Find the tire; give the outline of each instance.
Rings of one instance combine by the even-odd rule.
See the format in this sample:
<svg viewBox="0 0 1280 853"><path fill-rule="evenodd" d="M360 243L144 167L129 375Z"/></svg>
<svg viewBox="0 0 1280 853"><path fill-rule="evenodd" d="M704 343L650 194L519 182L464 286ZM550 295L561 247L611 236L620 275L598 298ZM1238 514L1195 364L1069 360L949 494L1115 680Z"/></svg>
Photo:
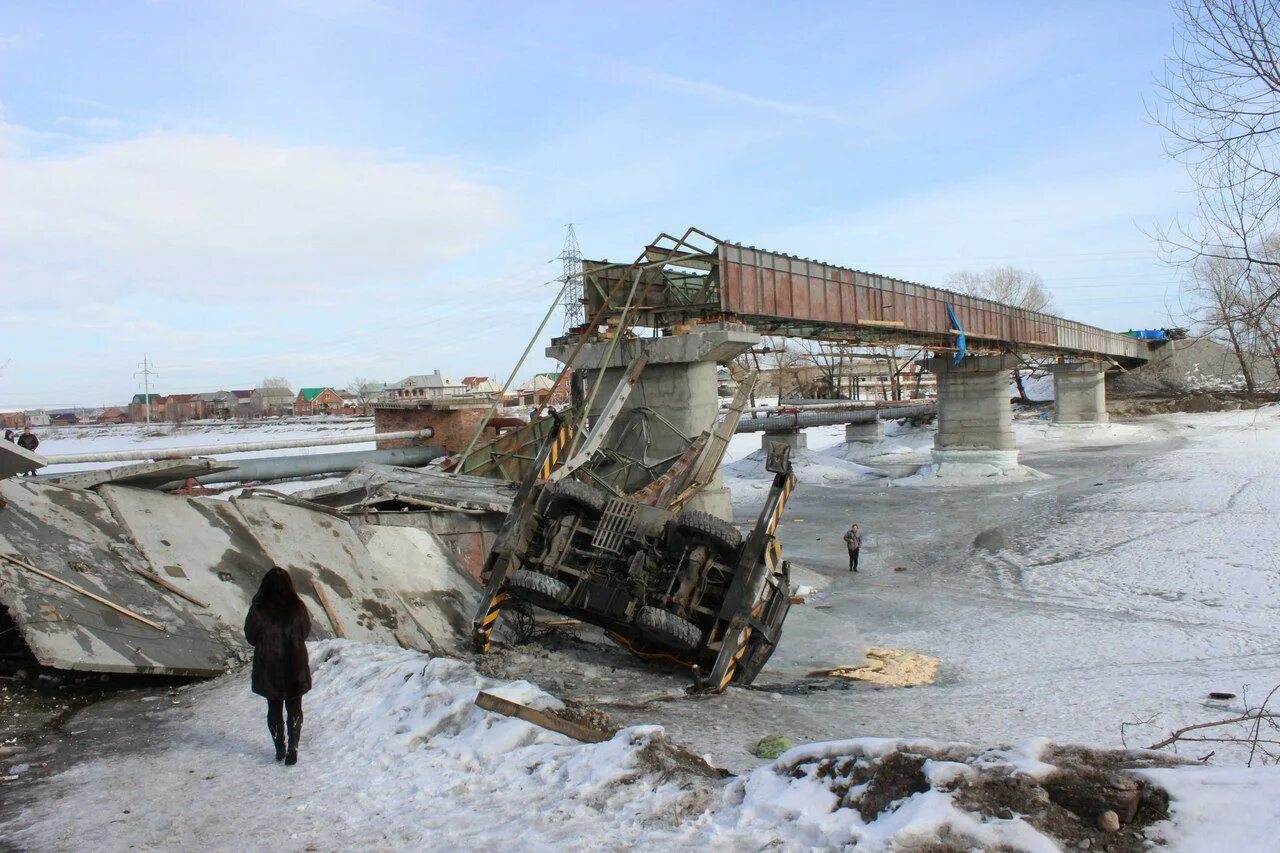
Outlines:
<svg viewBox="0 0 1280 853"><path fill-rule="evenodd" d="M671 522L669 542L676 551L695 543L705 544L713 549L723 558L729 560L736 556L743 543L743 536L739 529L731 523L706 512L695 510L684 510Z"/></svg>
<svg viewBox="0 0 1280 853"><path fill-rule="evenodd" d="M578 480L566 479L552 485L547 491L547 516L552 518L576 513L584 515L592 519L598 519L603 513L607 499L602 491Z"/></svg>
<svg viewBox="0 0 1280 853"><path fill-rule="evenodd" d="M635 624L668 645L687 650L696 649L702 642L702 632L695 624L668 612L652 607L642 607L636 617Z"/></svg>
<svg viewBox="0 0 1280 853"><path fill-rule="evenodd" d="M514 572L507 580L508 587L521 593L518 598L528 600L536 604L563 604L568 598L571 591L568 585L550 576L529 570L521 569Z"/></svg>

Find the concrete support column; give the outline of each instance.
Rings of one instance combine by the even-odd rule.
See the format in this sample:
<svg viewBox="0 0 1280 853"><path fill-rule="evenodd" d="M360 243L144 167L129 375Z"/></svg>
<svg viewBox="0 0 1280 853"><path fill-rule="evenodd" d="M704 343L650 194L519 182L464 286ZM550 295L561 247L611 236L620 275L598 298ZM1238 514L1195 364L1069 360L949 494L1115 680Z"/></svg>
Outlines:
<svg viewBox="0 0 1280 853"><path fill-rule="evenodd" d="M619 341L605 364L610 345L607 341L584 344L573 365L589 394L603 369L604 382L588 416L594 420L632 360L643 351L649 359L603 446L650 465L679 456L691 440L714 424L719 413L716 368L756 346L760 336L740 324L706 324L689 333L656 338L638 338ZM717 471L715 478L688 504L731 521L732 513L729 493ZM564 363L574 351L575 340L559 339L546 349L547 355ZM631 492L649 482L643 471L633 471L623 488Z"/></svg>
<svg viewBox="0 0 1280 853"><path fill-rule="evenodd" d="M1055 402L1053 419L1055 423L1068 424L1104 424L1108 422L1105 393L1105 372L1100 365L1093 363L1068 363L1053 365L1048 369L1053 373Z"/></svg>
<svg viewBox="0 0 1280 853"><path fill-rule="evenodd" d="M882 422L878 420L865 423L851 423L845 425L845 443L874 442L880 440L884 434Z"/></svg>
<svg viewBox="0 0 1280 853"><path fill-rule="evenodd" d="M776 443L785 444L793 451L807 448L807 436L802 430L797 432L769 433L762 433L761 448L767 451L770 445Z"/></svg>
<svg viewBox="0 0 1280 853"><path fill-rule="evenodd" d="M972 462L1003 468L1018 467L1018 453L1012 429L1012 412L1009 388L1011 370L1017 363L1016 359L1000 356L980 356L965 359L954 367L949 359L936 358L926 361L926 367L936 375L938 386L938 430L933 453L935 464Z"/></svg>

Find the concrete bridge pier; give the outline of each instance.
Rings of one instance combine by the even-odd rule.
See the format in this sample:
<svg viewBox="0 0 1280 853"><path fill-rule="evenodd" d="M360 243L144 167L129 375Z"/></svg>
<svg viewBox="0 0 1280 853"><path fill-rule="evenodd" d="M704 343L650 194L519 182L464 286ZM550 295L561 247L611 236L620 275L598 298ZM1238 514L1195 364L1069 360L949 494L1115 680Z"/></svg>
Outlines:
<svg viewBox="0 0 1280 853"><path fill-rule="evenodd" d="M884 425L882 421L877 420L865 423L850 423L845 425L845 443L870 443L880 440L884 434Z"/></svg>
<svg viewBox="0 0 1280 853"><path fill-rule="evenodd" d="M691 440L715 423L719 413L716 368L752 348L761 340L758 334L739 324L718 323L701 325L689 333L655 338L636 338L618 341L611 354L608 340L585 344L574 361L574 371L589 395L603 367L605 381L591 408L590 418L596 418L629 365L641 352L647 354L648 362L605 441L605 446L634 459L643 459L649 464L680 455ZM730 495L718 470L713 479L688 505L732 521ZM546 350L547 355L564 363L573 354L576 340L562 337ZM626 488L639 488L646 483L639 471ZM644 418L644 429L637 428L636 420Z"/></svg>
<svg viewBox="0 0 1280 853"><path fill-rule="evenodd" d="M1105 394L1105 371L1098 363L1065 363L1053 365L1048 369L1053 375L1055 403L1053 421L1060 424L1104 424L1108 422Z"/></svg>
<svg viewBox="0 0 1280 853"><path fill-rule="evenodd" d="M925 361L925 367L936 375L938 384L938 428L932 457L936 466L972 463L1004 470L1019 468L1018 453L1012 428L1012 412L1009 388L1011 370L1018 364L1017 359L1007 356L978 356L966 358L958 365L953 365L950 358L936 358Z"/></svg>
<svg viewBox="0 0 1280 853"><path fill-rule="evenodd" d="M787 445L793 451L807 448L807 436L803 431L797 430L793 432L768 432L762 433L761 448L767 451L771 444L779 443Z"/></svg>

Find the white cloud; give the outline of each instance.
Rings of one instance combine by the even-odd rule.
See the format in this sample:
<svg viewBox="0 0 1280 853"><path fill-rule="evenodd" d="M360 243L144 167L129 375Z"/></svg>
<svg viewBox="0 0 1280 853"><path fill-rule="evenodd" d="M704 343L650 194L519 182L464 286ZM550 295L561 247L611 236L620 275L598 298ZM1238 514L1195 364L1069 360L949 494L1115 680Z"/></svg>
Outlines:
<svg viewBox="0 0 1280 853"><path fill-rule="evenodd" d="M362 299L372 290L421 282L436 266L479 248L512 219L508 203L501 191L466 180L445 164L385 160L364 152L327 147L305 147L222 136L167 132L61 150L35 149L29 131L0 126L0 258L11 308L71 304L78 300L108 301L127 293L153 293L193 301L206 297L257 302L345 292Z"/></svg>

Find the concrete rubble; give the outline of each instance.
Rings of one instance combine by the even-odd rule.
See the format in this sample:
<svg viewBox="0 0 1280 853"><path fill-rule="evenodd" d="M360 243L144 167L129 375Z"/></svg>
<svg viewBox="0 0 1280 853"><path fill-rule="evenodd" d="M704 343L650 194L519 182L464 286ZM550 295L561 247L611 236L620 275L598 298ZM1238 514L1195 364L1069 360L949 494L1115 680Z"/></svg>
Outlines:
<svg viewBox="0 0 1280 853"><path fill-rule="evenodd" d="M457 558L428 529L372 523L291 497L256 494L225 500L177 495L107 481L93 490L13 478L0 482L0 631L13 628L0 654L57 669L89 672L213 676L247 655L241 624L262 574L274 564L286 568L311 612L315 637L337 637L455 654L467 644L467 619L477 600L478 589ZM400 474L372 471L390 484Z"/></svg>

